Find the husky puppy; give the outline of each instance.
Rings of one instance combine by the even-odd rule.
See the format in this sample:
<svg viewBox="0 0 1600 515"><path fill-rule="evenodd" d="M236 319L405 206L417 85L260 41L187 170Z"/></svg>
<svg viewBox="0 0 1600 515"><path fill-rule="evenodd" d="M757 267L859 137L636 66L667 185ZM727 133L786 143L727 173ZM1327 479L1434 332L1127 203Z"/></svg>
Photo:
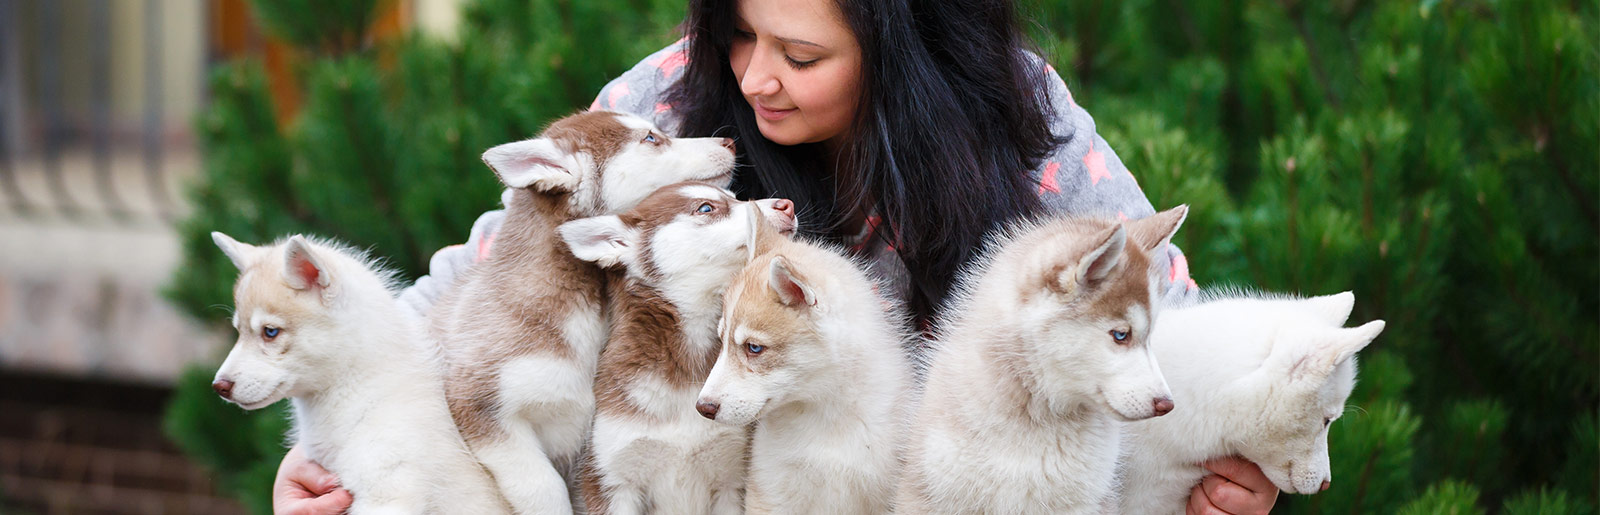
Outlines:
<svg viewBox="0 0 1600 515"><path fill-rule="evenodd" d="M1153 349L1180 408L1166 417L1129 424L1121 513L1181 514L1190 491L1208 472L1196 464L1220 456L1239 455L1256 463L1278 488L1288 493L1311 494L1328 488L1331 480L1327 443L1328 426L1341 415L1357 375L1355 353L1369 344L1386 326L1380 319L1355 328L1342 328L1355 302L1352 293L1346 292L1308 299L1278 298L1228 293L1194 306L1164 310L1151 336Z"/></svg>
<svg viewBox="0 0 1600 515"><path fill-rule="evenodd" d="M744 472L745 433L742 428L722 426L701 418L694 410L695 397L717 354L716 326L723 291L730 276L746 263L760 229L791 233L796 226L791 202L780 198L741 203L724 189L705 183L684 183L663 188L623 215L588 218L562 224L560 230L572 252L580 258L620 270L610 279L612 337L602 353L595 382L596 412L589 456L578 476L589 514L739 514Z"/></svg>
<svg viewBox="0 0 1600 515"><path fill-rule="evenodd" d="M571 254L556 227L579 218L626 211L661 186L687 180L707 180L726 185L735 162L732 141L722 138L669 138L644 120L625 114L592 110L557 121L537 138L494 147L484 154L484 161L510 189L505 221L487 258L463 274L455 288L434 306L431 334L444 350L449 366L446 388L451 410L470 448L491 473L517 513L571 513L572 506L563 472L575 461L587 435L594 408L593 383L597 358L607 338L601 270Z"/></svg>
<svg viewBox="0 0 1600 515"><path fill-rule="evenodd" d="M996 242L986 262L971 269L941 331L928 372L924 396L912 428L896 509L905 513L1084 513L1115 509L1115 471L1123 422L1159 416L1174 408L1169 392L1147 344L1157 310L1159 278L1150 265L1186 217L1185 205L1124 224L1092 219L1057 218L1021 228Z"/></svg>
<svg viewBox="0 0 1600 515"><path fill-rule="evenodd" d="M909 334L907 319L897 304L877 295L875 286L857 264L829 249L797 241L780 241L744 268L727 290L721 327L722 350L700 395L697 407L702 415L735 428L756 422L751 439L745 508L748 513L782 513L877 514L889 512L899 466L896 453L909 407L913 369L905 350Z"/></svg>
<svg viewBox="0 0 1600 515"><path fill-rule="evenodd" d="M240 336L216 375L213 387L220 396L250 411L291 397L295 440L309 457L338 475L355 500L349 513L506 513L507 508L491 478L469 453L449 414L433 345L426 340L423 325L395 299L390 273L375 269L365 257L342 247L313 241L297 235L264 248L244 244L216 231L212 239L242 272L234 288L236 308L232 321Z"/></svg>

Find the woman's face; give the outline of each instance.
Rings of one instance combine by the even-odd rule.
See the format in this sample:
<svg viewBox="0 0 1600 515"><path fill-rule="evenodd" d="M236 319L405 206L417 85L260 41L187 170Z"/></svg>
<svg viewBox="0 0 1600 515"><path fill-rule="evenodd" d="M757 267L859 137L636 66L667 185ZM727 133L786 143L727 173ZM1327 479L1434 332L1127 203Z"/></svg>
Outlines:
<svg viewBox="0 0 1600 515"><path fill-rule="evenodd" d="M781 145L824 142L840 137L853 122L859 92L862 60L860 46L832 0L738 0L737 5L737 31L732 40L730 62L744 97L755 112L759 129L766 138Z"/></svg>

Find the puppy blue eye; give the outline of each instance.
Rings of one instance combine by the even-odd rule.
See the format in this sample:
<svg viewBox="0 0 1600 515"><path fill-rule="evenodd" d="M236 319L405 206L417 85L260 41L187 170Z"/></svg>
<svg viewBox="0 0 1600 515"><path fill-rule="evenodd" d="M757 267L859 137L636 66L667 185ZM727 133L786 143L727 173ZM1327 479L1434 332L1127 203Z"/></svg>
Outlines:
<svg viewBox="0 0 1600 515"><path fill-rule="evenodd" d="M1129 337L1129 333L1125 331L1117 330L1113 330L1109 333L1117 343L1126 343Z"/></svg>
<svg viewBox="0 0 1600 515"><path fill-rule="evenodd" d="M709 213L713 211L714 207L709 203L702 203L697 209L697 213Z"/></svg>
<svg viewBox="0 0 1600 515"><path fill-rule="evenodd" d="M759 354L766 348L764 346L752 343L746 343L744 346L746 351L752 355Z"/></svg>
<svg viewBox="0 0 1600 515"><path fill-rule="evenodd" d="M643 142L650 143L658 143L659 141L657 137L652 133L646 136L643 140Z"/></svg>
<svg viewBox="0 0 1600 515"><path fill-rule="evenodd" d="M263 329L263 334L264 338L269 340L277 337L281 331L279 328L268 326Z"/></svg>

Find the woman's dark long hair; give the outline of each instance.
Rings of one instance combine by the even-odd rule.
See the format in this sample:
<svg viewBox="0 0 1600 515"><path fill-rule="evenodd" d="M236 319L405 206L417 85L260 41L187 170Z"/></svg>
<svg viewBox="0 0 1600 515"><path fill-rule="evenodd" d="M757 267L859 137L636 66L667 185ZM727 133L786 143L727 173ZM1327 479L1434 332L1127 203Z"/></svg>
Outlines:
<svg viewBox="0 0 1600 515"><path fill-rule="evenodd" d="M829 162L820 144L782 146L763 138L728 61L737 18L735 1L691 0L686 25L688 63L684 76L668 93L668 100L683 117L681 128L685 136L706 136L733 128L739 140L740 161L754 169L737 175L734 187L743 198L782 196L795 201L811 232L836 241L857 228L844 225L874 210L883 219L878 234L890 241L911 274L912 290L908 305L920 321L929 318L944 299L957 272L981 246L985 233L1014 219L1038 213L1037 183L1030 174L1060 141L1050 130L1048 83L1043 61L1027 54L1011 0L835 0L862 50L862 85L855 118L836 162Z"/></svg>

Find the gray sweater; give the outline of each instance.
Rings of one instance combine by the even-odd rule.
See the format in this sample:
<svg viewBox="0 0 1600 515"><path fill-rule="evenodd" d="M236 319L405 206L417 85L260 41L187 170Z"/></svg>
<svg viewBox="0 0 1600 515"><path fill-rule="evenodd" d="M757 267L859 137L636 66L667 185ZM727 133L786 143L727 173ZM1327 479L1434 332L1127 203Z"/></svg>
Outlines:
<svg viewBox="0 0 1600 515"><path fill-rule="evenodd" d="M1075 215L1139 219L1155 212L1134 178L1106 142L1097 134L1093 118L1073 99L1064 82L1051 68L1052 131L1066 140L1032 173L1042 204L1050 211ZM650 119L669 134L678 134L679 117L663 100L669 87L682 75L686 61L684 44L681 40L649 56L603 88L590 108L628 112ZM449 246L436 252L429 264L429 273L401 292L401 300L425 316L434 300L453 286L460 273L486 256L505 213L501 209L482 214L474 224L467 243ZM875 221L871 218L862 233L846 244L866 258L874 273L893 286L903 300L909 290L907 270L883 238L871 237ZM1158 262L1166 279L1166 301L1186 300L1195 296L1198 288L1189 276L1185 257L1175 245L1167 246L1168 260Z"/></svg>

